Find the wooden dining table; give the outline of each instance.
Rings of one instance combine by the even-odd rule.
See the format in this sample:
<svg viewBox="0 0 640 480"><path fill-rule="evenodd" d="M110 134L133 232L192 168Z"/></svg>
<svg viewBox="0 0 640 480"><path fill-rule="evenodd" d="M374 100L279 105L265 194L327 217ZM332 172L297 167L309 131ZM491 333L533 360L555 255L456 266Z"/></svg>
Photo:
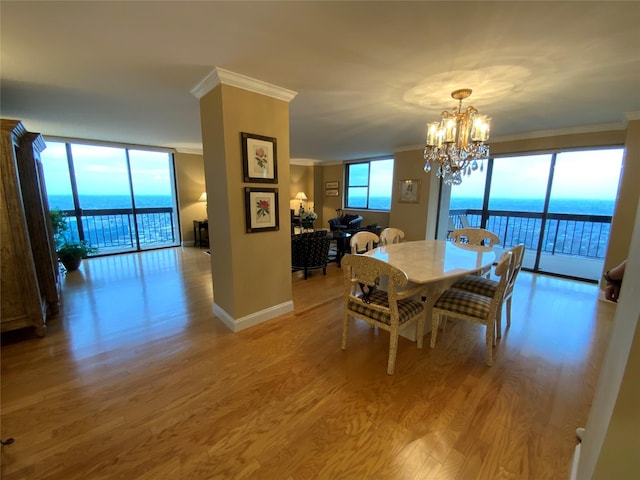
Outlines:
<svg viewBox="0 0 640 480"><path fill-rule="evenodd" d="M425 326L425 334L430 332L430 312L441 292L448 288L461 277L490 268L496 259L496 252L493 247L489 247L455 243L442 240L421 240L381 246L367 252L365 254L383 261L403 271L407 276L410 283L409 288L415 284L424 285L425 289L427 312L427 320ZM400 331L400 335L411 340L416 341L416 327L410 327Z"/></svg>

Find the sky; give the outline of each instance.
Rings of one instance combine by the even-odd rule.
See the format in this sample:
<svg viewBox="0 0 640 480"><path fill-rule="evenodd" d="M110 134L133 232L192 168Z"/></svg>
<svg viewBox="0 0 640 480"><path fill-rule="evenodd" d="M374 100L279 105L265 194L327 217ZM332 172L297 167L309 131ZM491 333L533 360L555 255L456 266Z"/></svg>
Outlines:
<svg viewBox="0 0 640 480"><path fill-rule="evenodd" d="M557 155L552 188L552 197L557 198L616 199L624 149L606 149L575 152L564 152ZM490 196L498 198L544 198L546 191L552 154L513 157L495 158ZM464 176L461 185L452 187L452 197L469 197L482 198L485 186L487 164L485 160L483 172L475 171L469 176Z"/></svg>
<svg viewBox="0 0 640 480"><path fill-rule="evenodd" d="M130 195L125 148L72 144L72 151L79 195ZM171 195L172 190L170 164L170 154L166 152L135 150L129 151L134 189L137 195ZM65 144L60 142L46 142L47 147L41 154L44 169L48 195L70 195L71 189L68 171Z"/></svg>

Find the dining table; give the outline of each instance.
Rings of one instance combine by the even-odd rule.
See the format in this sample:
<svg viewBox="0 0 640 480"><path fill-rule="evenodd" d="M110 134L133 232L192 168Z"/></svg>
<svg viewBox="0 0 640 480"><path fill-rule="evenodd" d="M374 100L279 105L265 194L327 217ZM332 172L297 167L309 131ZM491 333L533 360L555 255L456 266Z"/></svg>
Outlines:
<svg viewBox="0 0 640 480"><path fill-rule="evenodd" d="M365 254L385 262L403 271L407 276L410 283L406 289L418 284L424 286L427 315L425 326L425 334L430 332L430 326L431 310L441 292L448 288L460 278L470 274L477 274L481 271L490 268L496 259L496 247L489 247L459 243L443 240L421 240L404 242L382 246L369 250ZM417 325L400 331L400 335L411 340L416 341Z"/></svg>

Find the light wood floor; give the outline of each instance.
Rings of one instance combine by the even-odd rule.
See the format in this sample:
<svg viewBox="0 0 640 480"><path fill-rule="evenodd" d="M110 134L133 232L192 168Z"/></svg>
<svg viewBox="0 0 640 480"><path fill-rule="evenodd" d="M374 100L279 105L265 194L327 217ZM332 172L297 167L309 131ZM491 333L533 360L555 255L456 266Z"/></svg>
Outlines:
<svg viewBox="0 0 640 480"><path fill-rule="evenodd" d="M499 343L491 369L484 364L484 333L481 327L463 322L448 324L435 349L418 350L415 344L401 337L394 376L385 374L389 335L356 321L346 353L340 350L342 312L341 271L332 263L325 278L318 270L305 282L300 271L293 275L295 312L238 333L232 333L211 314L212 294L209 257L194 247L91 259L65 278L63 312L49 323L48 335L41 339L26 335L3 335L2 358L1 438L14 437L14 444L2 447L2 479L446 479L567 479L575 443L575 428L586 422L614 313L614 305L597 300L597 286L522 272L515 290L513 324Z"/></svg>

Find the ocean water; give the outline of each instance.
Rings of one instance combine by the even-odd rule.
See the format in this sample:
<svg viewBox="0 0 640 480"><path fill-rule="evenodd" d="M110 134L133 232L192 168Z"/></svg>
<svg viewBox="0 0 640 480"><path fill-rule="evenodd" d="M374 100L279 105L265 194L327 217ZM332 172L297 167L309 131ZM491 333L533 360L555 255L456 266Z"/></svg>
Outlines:
<svg viewBox="0 0 640 480"><path fill-rule="evenodd" d="M613 215L615 200L577 198L566 199L551 199L549 211L555 213L597 215ZM530 212L542 212L544 204L544 199L538 198L521 198L517 199L505 198L490 198L489 210L496 210ZM453 197L449 206L451 210L470 209L482 209L482 198ZM378 210L389 210L391 205L391 199L387 197L370 197L369 209ZM366 203L365 197L353 197L349 198L350 208L363 208Z"/></svg>
<svg viewBox="0 0 640 480"><path fill-rule="evenodd" d="M80 205L81 209L100 209L131 208L132 203L131 197L126 195L79 195ZM172 197L165 195L139 195L135 197L136 203L136 207L141 208L172 207ZM51 209L58 208L64 210L74 209L72 195L48 195L49 205Z"/></svg>
<svg viewBox="0 0 640 480"><path fill-rule="evenodd" d="M591 199L585 198L555 199L551 198L549 206L549 213L556 213L598 215L612 215L615 204L615 200ZM489 204L489 210L496 210L529 212L542 212L544 204L544 199L538 198L521 198L517 199L505 198L491 198ZM450 210L469 209L482 209L482 198L452 197L450 205Z"/></svg>

